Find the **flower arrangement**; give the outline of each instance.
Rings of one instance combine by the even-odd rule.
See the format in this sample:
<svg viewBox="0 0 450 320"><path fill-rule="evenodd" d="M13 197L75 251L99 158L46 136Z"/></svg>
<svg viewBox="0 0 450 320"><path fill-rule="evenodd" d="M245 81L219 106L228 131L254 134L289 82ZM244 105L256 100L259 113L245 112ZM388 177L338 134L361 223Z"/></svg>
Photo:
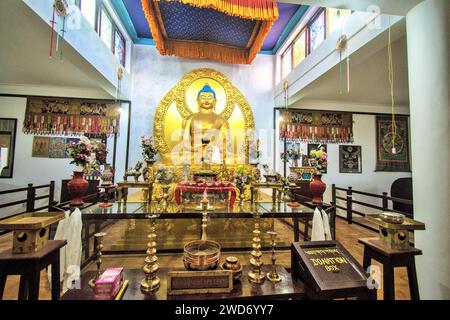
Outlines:
<svg viewBox="0 0 450 320"><path fill-rule="evenodd" d="M235 179L236 187L240 190L241 194L244 190L245 186L246 185L250 184L251 180L251 175L250 175L248 170L245 166L241 165L239 165L236 170L236 173L234 177Z"/></svg>
<svg viewBox="0 0 450 320"><path fill-rule="evenodd" d="M155 161L155 156L157 155L158 151L153 136L148 137L150 138L145 138L143 135L141 138L142 155L145 161L147 162L151 161Z"/></svg>
<svg viewBox="0 0 450 320"><path fill-rule="evenodd" d="M174 171L171 169L167 167L162 166L158 168L156 173L155 176L158 181L159 182L163 184L167 184L171 183L175 176Z"/></svg>
<svg viewBox="0 0 450 320"><path fill-rule="evenodd" d="M285 152L281 153L281 158L283 162L290 162L291 166L296 167L298 167L298 160L303 160L301 159L305 156L301 151L299 146L292 146L288 148Z"/></svg>
<svg viewBox="0 0 450 320"><path fill-rule="evenodd" d="M76 171L84 171L86 174L94 172L98 172L100 165L106 164L106 158L108 151L105 143L93 143L86 137L83 135L77 143L73 142L71 144L67 149L69 158L72 158L71 164L74 164L78 167Z"/></svg>
<svg viewBox="0 0 450 320"><path fill-rule="evenodd" d="M94 149L95 157L99 165L103 165L106 164L108 151L105 143L99 142L101 143L97 143L93 144Z"/></svg>
<svg viewBox="0 0 450 320"><path fill-rule="evenodd" d="M310 165L316 168L316 172L321 174L325 172L327 167L327 160L328 156L326 152L325 151L325 147L323 146L319 146L317 150L312 150L310 153Z"/></svg>
<svg viewBox="0 0 450 320"><path fill-rule="evenodd" d="M73 159L69 164L75 164L79 169L76 171L86 171L87 167L92 167L96 165L95 150L95 148L87 137L82 136L77 143L73 142L68 147L68 156Z"/></svg>

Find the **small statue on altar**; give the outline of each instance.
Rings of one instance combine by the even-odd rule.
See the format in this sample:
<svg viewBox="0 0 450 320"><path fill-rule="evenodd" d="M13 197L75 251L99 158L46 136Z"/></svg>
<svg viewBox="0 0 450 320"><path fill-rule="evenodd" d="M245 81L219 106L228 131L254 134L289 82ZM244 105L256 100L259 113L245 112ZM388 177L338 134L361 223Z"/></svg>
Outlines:
<svg viewBox="0 0 450 320"><path fill-rule="evenodd" d="M142 174L141 171L143 165L142 161L138 161L134 169L130 167L125 173L123 179L124 177L124 181L127 181L127 177L130 176L134 177L135 182L138 182L141 175Z"/></svg>
<svg viewBox="0 0 450 320"><path fill-rule="evenodd" d="M184 182L186 182L190 180L190 165L188 161L186 159L183 164L183 176Z"/></svg>
<svg viewBox="0 0 450 320"><path fill-rule="evenodd" d="M221 165L218 175L218 177L219 181L224 182L228 181L232 181L232 175L227 167L226 162L224 159Z"/></svg>
<svg viewBox="0 0 450 320"><path fill-rule="evenodd" d="M259 183L261 180L261 172L260 170L257 166L252 169L252 181L256 182L254 183Z"/></svg>

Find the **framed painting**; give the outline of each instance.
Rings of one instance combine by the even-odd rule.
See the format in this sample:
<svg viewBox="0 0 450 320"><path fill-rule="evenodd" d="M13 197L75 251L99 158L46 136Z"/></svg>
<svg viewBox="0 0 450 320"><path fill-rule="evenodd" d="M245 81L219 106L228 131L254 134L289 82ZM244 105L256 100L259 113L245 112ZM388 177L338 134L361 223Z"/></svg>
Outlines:
<svg viewBox="0 0 450 320"><path fill-rule="evenodd" d="M15 147L16 134L17 124L17 119L4 118L0 118L0 178L12 178L13 176L14 161Z"/></svg>
<svg viewBox="0 0 450 320"><path fill-rule="evenodd" d="M354 145L339 145L339 173L362 173L362 147Z"/></svg>
<svg viewBox="0 0 450 320"><path fill-rule="evenodd" d="M49 158L66 158L66 138L52 137L50 138L49 147Z"/></svg>
<svg viewBox="0 0 450 320"><path fill-rule="evenodd" d="M392 120L392 116L376 116L376 149L377 154L376 165L376 171L405 172L411 172L410 163L409 146L408 117L404 116L395 116L395 128L393 128Z"/></svg>
<svg viewBox="0 0 450 320"><path fill-rule="evenodd" d="M40 137L34 136L33 139L32 153L32 157L36 157L47 158L49 157L49 150L50 138L48 137Z"/></svg>

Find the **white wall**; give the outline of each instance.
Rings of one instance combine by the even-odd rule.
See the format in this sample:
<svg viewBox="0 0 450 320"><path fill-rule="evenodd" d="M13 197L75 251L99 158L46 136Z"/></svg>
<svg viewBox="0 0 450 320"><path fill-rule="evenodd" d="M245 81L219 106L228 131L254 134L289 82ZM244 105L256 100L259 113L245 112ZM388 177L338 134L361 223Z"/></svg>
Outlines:
<svg viewBox="0 0 450 320"><path fill-rule="evenodd" d="M29 183L37 185L48 184L51 180L55 180L55 199L59 201L59 196L61 188L61 180L71 178L72 170L76 167L70 164L70 159L56 159L32 157L32 151L33 135L22 132L27 100L26 98L16 97L0 97L0 117L17 119L17 124L13 178L0 178L0 190L3 190L24 187ZM127 122L128 116L127 105L124 103L124 110L121 115L120 128L121 133L118 137L116 163L117 168L116 173L116 179L122 179L125 164L126 144ZM24 199L27 196L23 194L17 194L13 196L0 196L1 203ZM108 138L108 160L112 164L113 148L113 138ZM0 218L23 209L24 208L9 208L6 210L0 210ZM42 189L42 194L47 194L47 190Z"/></svg>
<svg viewBox="0 0 450 320"><path fill-rule="evenodd" d="M450 77L450 2L446 0L428 0L423 2L409 12L407 16L407 29L411 116L411 124L414 129L412 133L412 160L414 175L414 206L417 213L414 218L425 223L426 230L415 232L415 245L423 251L423 255L416 258L417 269L420 293L422 299L450 299L450 260L449 256L450 248L450 178L450 151L449 147L450 123L450 97L449 93ZM438 165L434 165L432 153L438 156L439 161Z"/></svg>
<svg viewBox="0 0 450 320"><path fill-rule="evenodd" d="M48 184L53 179L56 185L55 190L58 195L61 187L61 180L70 178L71 170L73 166L69 164L70 160L66 159L32 158L32 147L33 135L25 134L22 132L27 98L5 97L0 97L0 117L13 118L17 118L17 125L15 151L13 174L13 178L4 178L0 179L0 189L2 190L22 187L26 187L28 183L32 183L36 185ZM16 194L9 196L1 196L1 203L9 202L26 198L26 194ZM6 208L0 211L0 217L24 210L23 207ZM43 194L48 194L46 189L42 189Z"/></svg>
<svg viewBox="0 0 450 320"><path fill-rule="evenodd" d="M115 88L117 84L117 69L121 66L118 60L78 9L74 7L74 10L69 17L67 23L67 31L64 40L68 44L75 50L108 81L113 86L108 86L103 89L113 96L115 96ZM27 5L37 14L42 18L44 22L50 26L52 17L53 0L21 0ZM131 76L129 72L131 59L127 58L127 65L124 71L121 83L121 91L123 99L128 99L131 91ZM127 57L131 56L132 46L132 42L122 25L108 3L109 10L116 24L118 24L127 42ZM55 28L55 32L60 33L60 28ZM56 16L57 24L60 19Z"/></svg>
<svg viewBox="0 0 450 320"><path fill-rule="evenodd" d="M258 55L251 65L237 65L201 60L184 59L172 56L163 56L159 54L154 46L147 46L137 45L134 49L133 70L132 110L129 163L132 167L141 157L140 139L142 135L148 136L152 133L154 116L157 106L166 93L187 73L194 69L201 68L212 68L224 74L242 93L252 108L255 120L256 129L271 129L273 125L273 94L274 56L266 55ZM265 148L267 157L271 159L270 149ZM264 136L272 137L271 132L267 131Z"/></svg>
<svg viewBox="0 0 450 320"><path fill-rule="evenodd" d="M328 162L327 174L323 175L322 180L328 185L323 200L327 202L331 201L331 185L334 184L338 187L346 188L351 185L355 190L379 194L383 192L390 192L391 185L396 179L404 177L411 177L411 173L405 172L376 172L376 138L375 115L353 114L354 145L360 145L362 148L362 173L339 173L339 144L327 144ZM358 195L354 195L354 199L375 204L381 206L381 199L377 200ZM369 208L354 205L354 209L358 211L370 213L374 211ZM279 162L278 167L279 172L283 172L283 164ZM307 143L301 143L302 147L306 152L307 148ZM338 204L345 207L345 202L339 200ZM345 193L341 191L340 196L345 197ZM345 215L345 213L338 210L338 214ZM341 145L348 145L351 143L344 143ZM289 168L286 173L289 174Z"/></svg>
<svg viewBox="0 0 450 320"><path fill-rule="evenodd" d="M315 80L319 78L332 68L340 63L341 59L341 55L336 49L336 44L341 34L336 30L327 38L291 72L277 83L275 90L276 94L276 100L279 105L283 105L284 94L283 83L285 79L289 84L288 95L292 97ZM395 24L404 18L399 16L380 15L370 12L354 12L344 24L342 33L348 36L348 40L347 49L345 53L351 55L381 35L389 26ZM281 64L279 64L276 72L281 75Z"/></svg>

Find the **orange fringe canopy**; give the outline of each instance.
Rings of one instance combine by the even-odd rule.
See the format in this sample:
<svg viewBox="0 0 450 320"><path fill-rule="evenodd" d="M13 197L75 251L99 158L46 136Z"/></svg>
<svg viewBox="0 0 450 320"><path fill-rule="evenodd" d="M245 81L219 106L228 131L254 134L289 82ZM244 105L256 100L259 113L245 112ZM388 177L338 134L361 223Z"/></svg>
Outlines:
<svg viewBox="0 0 450 320"><path fill-rule="evenodd" d="M278 9L275 0L178 0L184 4L196 7L213 9L231 16L237 16L244 19L256 20L255 28L249 41L245 48L237 47L204 41L182 40L169 39L165 31L163 20L160 13L158 4L159 0L141 0L143 9L148 22L158 51L163 55L174 55L182 57L191 58L210 59L222 62L241 64L250 64L256 56L262 45L273 24L278 18Z"/></svg>

